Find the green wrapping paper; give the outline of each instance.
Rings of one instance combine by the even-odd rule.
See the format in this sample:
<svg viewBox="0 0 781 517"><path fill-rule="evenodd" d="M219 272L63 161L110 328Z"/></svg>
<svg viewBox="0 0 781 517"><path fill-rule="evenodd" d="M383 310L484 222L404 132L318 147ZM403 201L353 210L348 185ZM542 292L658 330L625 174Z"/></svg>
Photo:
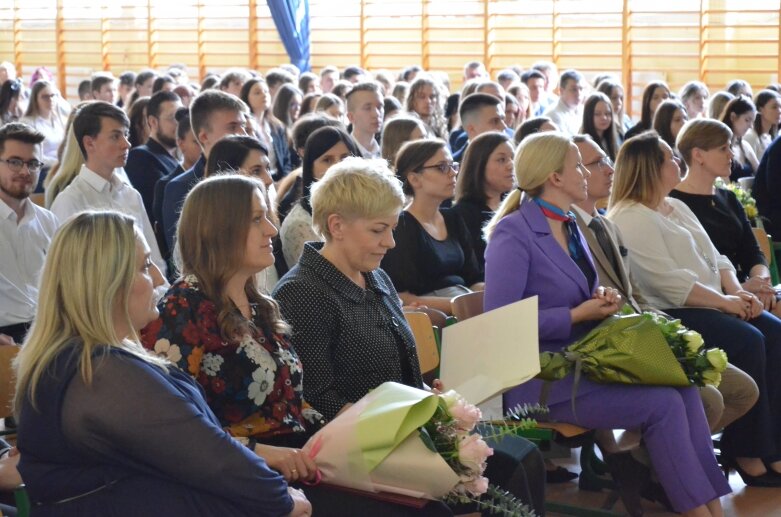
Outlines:
<svg viewBox="0 0 781 517"><path fill-rule="evenodd" d="M559 380L575 370L576 384L581 372L594 382L654 385L680 387L691 386L690 382L657 323L650 315L634 315L616 316L609 317L580 340L567 347L560 353L545 352L540 354L541 372L535 378L550 381Z"/></svg>

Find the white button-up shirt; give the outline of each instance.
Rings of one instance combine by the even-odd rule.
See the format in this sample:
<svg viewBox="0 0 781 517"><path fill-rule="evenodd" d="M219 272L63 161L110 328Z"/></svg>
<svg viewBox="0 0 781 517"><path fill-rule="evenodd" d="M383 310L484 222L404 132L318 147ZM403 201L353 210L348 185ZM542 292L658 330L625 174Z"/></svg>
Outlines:
<svg viewBox="0 0 781 517"><path fill-rule="evenodd" d="M113 171L109 182L90 169L86 165L82 165L80 172L72 182L56 198L50 209L62 223L75 214L87 210L114 210L135 218L137 226L144 236L151 251L151 258L160 271L166 273L165 263L159 250L152 226L145 211L140 193Z"/></svg>
<svg viewBox="0 0 781 517"><path fill-rule="evenodd" d="M24 212L22 218L18 219L16 212L4 202L0 202L0 326L6 326L33 321L35 314L38 297L38 281L49 245L58 226L58 221L54 214L26 199L23 203Z"/></svg>

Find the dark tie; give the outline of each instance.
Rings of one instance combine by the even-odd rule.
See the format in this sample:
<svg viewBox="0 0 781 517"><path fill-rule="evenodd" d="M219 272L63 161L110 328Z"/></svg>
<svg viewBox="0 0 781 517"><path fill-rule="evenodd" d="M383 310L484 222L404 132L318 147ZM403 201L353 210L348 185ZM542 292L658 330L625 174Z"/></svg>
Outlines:
<svg viewBox="0 0 781 517"><path fill-rule="evenodd" d="M600 216L592 218L592 219L588 226L594 233L601 248L611 265L616 275L620 274L618 259L615 254L613 245L610 237Z"/></svg>

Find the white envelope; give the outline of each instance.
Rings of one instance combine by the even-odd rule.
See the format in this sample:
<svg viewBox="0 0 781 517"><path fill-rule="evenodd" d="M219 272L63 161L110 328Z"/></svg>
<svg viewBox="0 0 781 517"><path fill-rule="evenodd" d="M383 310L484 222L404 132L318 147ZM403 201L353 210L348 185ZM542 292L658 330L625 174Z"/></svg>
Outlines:
<svg viewBox="0 0 781 517"><path fill-rule="evenodd" d="M440 377L446 387L456 391L472 404L480 404L530 379L540 372L538 328L538 300L536 296L470 318L444 328L442 341Z"/></svg>

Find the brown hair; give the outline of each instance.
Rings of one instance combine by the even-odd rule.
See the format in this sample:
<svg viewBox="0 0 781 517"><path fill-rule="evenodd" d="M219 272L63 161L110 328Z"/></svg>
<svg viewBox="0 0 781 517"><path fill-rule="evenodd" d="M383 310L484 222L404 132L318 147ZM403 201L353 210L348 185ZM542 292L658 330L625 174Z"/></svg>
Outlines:
<svg viewBox="0 0 781 517"><path fill-rule="evenodd" d="M467 200L482 204L487 201L485 185L486 167L490 156L501 144L508 143L514 149L512 141L505 133L497 132L487 132L476 137L467 147L457 180L455 194L455 202L457 203L463 200Z"/></svg>
<svg viewBox="0 0 781 517"><path fill-rule="evenodd" d="M403 193L409 196L414 196L414 191L408 180L409 173L418 172L423 165L441 149L446 148L446 144L443 140L428 138L419 140L408 142L401 147L396 156L396 175L402 181Z"/></svg>
<svg viewBox="0 0 781 517"><path fill-rule="evenodd" d="M176 260L182 275L194 274L197 278L201 289L207 298L215 304L218 321L224 339L231 340L249 324L238 312L235 305L228 296L225 288L229 280L239 269L244 258L247 237L252 216L252 200L255 192L264 193L263 185L258 180L239 175L222 175L218 174L205 179L198 183L186 197L177 228L177 249ZM254 305L263 324L274 332L285 332L289 329L281 317L276 301L258 291L254 275L247 280L244 289L250 303ZM229 205L231 210L224 210Z"/></svg>

